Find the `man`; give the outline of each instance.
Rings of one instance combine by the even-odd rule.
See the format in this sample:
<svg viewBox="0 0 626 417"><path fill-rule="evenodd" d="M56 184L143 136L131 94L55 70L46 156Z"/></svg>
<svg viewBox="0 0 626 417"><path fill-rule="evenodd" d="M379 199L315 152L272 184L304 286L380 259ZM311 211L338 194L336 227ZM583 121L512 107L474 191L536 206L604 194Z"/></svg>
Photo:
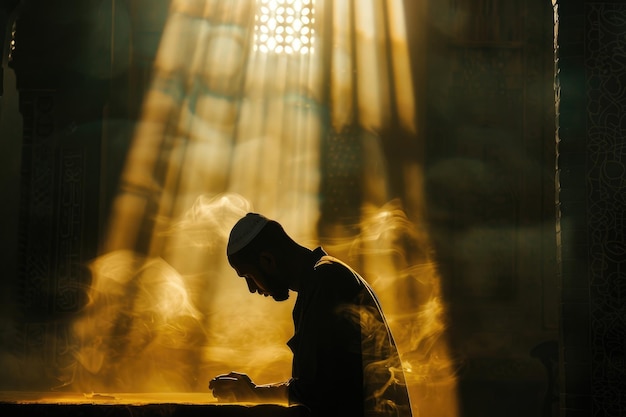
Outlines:
<svg viewBox="0 0 626 417"><path fill-rule="evenodd" d="M246 280L250 292L272 297L277 301L287 300L290 290L298 293L293 312L295 334L287 343L293 353L292 378L287 382L262 386L254 384L247 375L234 372L216 377L208 385L218 400L244 402L285 402L304 405L310 409L313 416L411 416L410 405L402 368L394 342L377 299L369 285L354 271L344 263L326 254L321 247L311 250L298 244L287 235L280 224L257 213L249 213L235 224L230 234L227 249L228 260L239 276Z"/></svg>

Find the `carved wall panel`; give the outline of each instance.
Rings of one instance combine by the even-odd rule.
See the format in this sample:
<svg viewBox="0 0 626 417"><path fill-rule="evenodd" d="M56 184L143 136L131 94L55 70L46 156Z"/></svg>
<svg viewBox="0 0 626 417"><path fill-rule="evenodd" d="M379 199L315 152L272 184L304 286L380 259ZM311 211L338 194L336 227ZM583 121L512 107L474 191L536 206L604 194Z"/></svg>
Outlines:
<svg viewBox="0 0 626 417"><path fill-rule="evenodd" d="M107 54L100 54L101 38L106 38L106 33L99 31L106 22L97 21L98 13L92 2L69 2L66 8L57 8L50 2L33 2L21 7L14 26L14 40L9 63L15 74L23 124L20 181L20 202L18 236L17 316L15 320L16 339L12 349L20 354L29 369L41 369L41 375L22 375L23 379L32 383L31 389L59 384L57 372L75 360L70 347L68 319L80 312L85 302L84 289L90 279L88 263L95 256L98 243L100 216L100 159L102 128L102 116L105 99L101 69L106 66Z"/></svg>
<svg viewBox="0 0 626 417"><path fill-rule="evenodd" d="M625 141L626 124L623 117L626 105L624 59L626 28L626 6L617 2L574 1L558 3L559 29L559 63L560 103L559 123L560 223L560 252L562 256L562 297L561 382L565 388L561 396L562 412L564 416L595 415L622 416L626 409L626 402L623 394L626 378L624 359L626 352L626 314L624 307L625 258L624 219L626 211L624 182L626 146Z"/></svg>

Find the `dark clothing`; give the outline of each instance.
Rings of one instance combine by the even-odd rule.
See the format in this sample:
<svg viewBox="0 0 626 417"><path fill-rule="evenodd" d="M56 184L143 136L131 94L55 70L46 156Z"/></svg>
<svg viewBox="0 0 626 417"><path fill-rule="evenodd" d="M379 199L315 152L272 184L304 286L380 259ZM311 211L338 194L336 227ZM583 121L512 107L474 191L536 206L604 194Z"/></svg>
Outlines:
<svg viewBox="0 0 626 417"><path fill-rule="evenodd" d="M310 271L301 283L293 313L295 333L288 343L293 353L292 378L289 385L290 402L303 404L311 409L313 416L403 416L410 416L409 399L398 354L378 301L369 285L352 269L338 260L327 255L321 247L312 252Z"/></svg>

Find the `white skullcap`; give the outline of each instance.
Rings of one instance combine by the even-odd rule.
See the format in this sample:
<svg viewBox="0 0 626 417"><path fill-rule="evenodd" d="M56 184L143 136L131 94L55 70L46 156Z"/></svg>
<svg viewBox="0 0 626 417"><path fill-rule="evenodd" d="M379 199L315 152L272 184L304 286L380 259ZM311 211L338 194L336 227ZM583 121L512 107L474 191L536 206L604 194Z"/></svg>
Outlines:
<svg viewBox="0 0 626 417"><path fill-rule="evenodd" d="M269 221L269 219L262 215L255 213L247 213L244 217L239 220L231 230L227 247L227 256L231 256L245 247L254 239Z"/></svg>

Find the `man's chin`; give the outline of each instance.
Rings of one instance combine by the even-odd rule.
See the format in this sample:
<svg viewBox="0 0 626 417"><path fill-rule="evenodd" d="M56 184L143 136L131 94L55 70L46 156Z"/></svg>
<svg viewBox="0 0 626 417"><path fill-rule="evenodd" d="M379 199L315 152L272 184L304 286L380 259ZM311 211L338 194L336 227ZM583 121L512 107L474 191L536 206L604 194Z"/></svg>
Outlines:
<svg viewBox="0 0 626 417"><path fill-rule="evenodd" d="M288 291L284 293L274 294L272 294L272 298L276 301L278 302L285 301L289 298L289 293Z"/></svg>

